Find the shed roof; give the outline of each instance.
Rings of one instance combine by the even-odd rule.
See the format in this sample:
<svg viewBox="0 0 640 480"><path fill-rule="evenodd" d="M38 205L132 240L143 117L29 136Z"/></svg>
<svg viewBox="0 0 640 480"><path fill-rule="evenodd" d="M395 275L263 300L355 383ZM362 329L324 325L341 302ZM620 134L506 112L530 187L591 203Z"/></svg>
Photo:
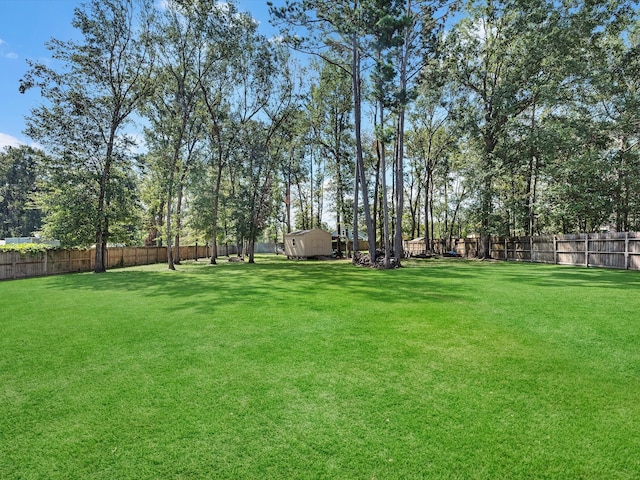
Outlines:
<svg viewBox="0 0 640 480"><path fill-rule="evenodd" d="M292 236L294 235L299 236L304 235L310 233L310 232L319 231L328 234L330 233L322 229L308 229L306 230L302 230L291 232L285 235Z"/></svg>

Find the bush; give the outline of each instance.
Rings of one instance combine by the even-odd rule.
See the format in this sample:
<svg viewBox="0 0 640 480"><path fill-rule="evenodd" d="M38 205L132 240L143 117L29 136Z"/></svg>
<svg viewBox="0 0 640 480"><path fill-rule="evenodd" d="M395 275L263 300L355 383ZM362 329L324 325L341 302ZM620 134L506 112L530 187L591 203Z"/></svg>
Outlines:
<svg viewBox="0 0 640 480"><path fill-rule="evenodd" d="M16 244L0 245L0 252L19 252L23 256L27 254L33 255L55 248L50 245L45 244L29 243L24 243L20 244Z"/></svg>

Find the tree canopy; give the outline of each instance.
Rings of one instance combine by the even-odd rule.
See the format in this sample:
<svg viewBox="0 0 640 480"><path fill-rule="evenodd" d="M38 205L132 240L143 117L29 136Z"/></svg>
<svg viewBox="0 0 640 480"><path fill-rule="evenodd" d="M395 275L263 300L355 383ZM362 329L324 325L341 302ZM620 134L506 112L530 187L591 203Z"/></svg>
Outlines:
<svg viewBox="0 0 640 480"><path fill-rule="evenodd" d="M212 264L219 244L235 243L253 260L253 246L262 239L279 239L294 228L326 227L337 231L339 251L359 252L364 231L372 254L379 248L383 266L399 265L404 240L420 235L428 252L437 239L452 244L454 237L475 233L482 238L481 256L490 256L488 236L640 229L639 64L640 27L637 3L619 0L565 2L516 0L452 2L433 0L290 0L270 5L272 22L281 35L269 38L260 33L258 22L234 4L205 0L172 0L160 4L145 0L95 0L76 10L72 24L82 32L83 41L50 40L54 63L32 63L19 88L41 90L43 102L29 114L27 132L44 150L12 149L0 154L0 236L38 232L69 245L96 245L96 271L102 271L107 243L166 244L170 269L181 260L170 253L182 241L206 242L213 247Z"/></svg>

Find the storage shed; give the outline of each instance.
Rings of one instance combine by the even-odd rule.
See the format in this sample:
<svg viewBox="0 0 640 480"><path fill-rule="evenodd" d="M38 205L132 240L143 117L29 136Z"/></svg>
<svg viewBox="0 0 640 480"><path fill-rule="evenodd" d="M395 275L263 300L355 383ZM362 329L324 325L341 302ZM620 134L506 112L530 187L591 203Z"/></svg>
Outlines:
<svg viewBox="0 0 640 480"><path fill-rule="evenodd" d="M288 258L292 258L301 259L320 256L332 256L332 240L331 233L320 229L313 229L311 230L303 230L286 234L284 238L284 245L285 253Z"/></svg>
<svg viewBox="0 0 640 480"><path fill-rule="evenodd" d="M419 237L414 239L404 242L404 251L411 256L416 256L425 255L428 253L426 247L424 237Z"/></svg>

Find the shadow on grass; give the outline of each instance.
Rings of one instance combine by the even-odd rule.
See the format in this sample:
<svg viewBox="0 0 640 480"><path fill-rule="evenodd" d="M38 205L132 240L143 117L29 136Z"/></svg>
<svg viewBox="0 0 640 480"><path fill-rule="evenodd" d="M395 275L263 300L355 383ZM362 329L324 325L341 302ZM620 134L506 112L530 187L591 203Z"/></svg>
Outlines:
<svg viewBox="0 0 640 480"><path fill-rule="evenodd" d="M222 305L237 304L260 306L269 302L293 303L304 306L305 302L331 304L337 296L346 297L365 306L378 302L388 303L422 301L447 302L459 297L449 285L452 279L473 278L474 274L443 268L416 267L387 271L354 267L348 261L330 262L310 261L298 262L275 259L265 259L254 264L223 263L213 266L202 262L186 263L178 267L178 271L170 271L158 266L139 267L111 270L104 274L74 274L48 278L48 288L62 291L96 291L102 294L134 292L142 297L170 299L168 310L180 309L186 306L206 310Z"/></svg>
<svg viewBox="0 0 640 480"><path fill-rule="evenodd" d="M160 300L164 311L177 311L188 307L204 313L210 313L220 306L250 307L259 312L261 306L269 305L280 308L331 305L339 301L362 305L363 310L379 303L403 305L421 302L447 302L469 299L468 292L489 282L505 283L514 282L525 285L559 288L566 287L640 289L640 273L634 272L509 262L486 262L459 260L405 261L406 268L388 271L354 267L347 261L326 262L316 261L297 262L275 257L260 258L255 264L220 262L216 267L204 262L188 262L171 271L160 265L112 270L104 274L76 274L47 278L48 288L60 290L62 294L73 291L97 291L104 297L113 292L115 301L119 298L117 294L134 293L142 297Z"/></svg>
<svg viewBox="0 0 640 480"><path fill-rule="evenodd" d="M589 268L574 266L565 266L536 264L504 263L504 274L508 280L537 286L558 288L568 286L586 288L612 288L622 290L633 290L640 289L640 272L599 268Z"/></svg>

